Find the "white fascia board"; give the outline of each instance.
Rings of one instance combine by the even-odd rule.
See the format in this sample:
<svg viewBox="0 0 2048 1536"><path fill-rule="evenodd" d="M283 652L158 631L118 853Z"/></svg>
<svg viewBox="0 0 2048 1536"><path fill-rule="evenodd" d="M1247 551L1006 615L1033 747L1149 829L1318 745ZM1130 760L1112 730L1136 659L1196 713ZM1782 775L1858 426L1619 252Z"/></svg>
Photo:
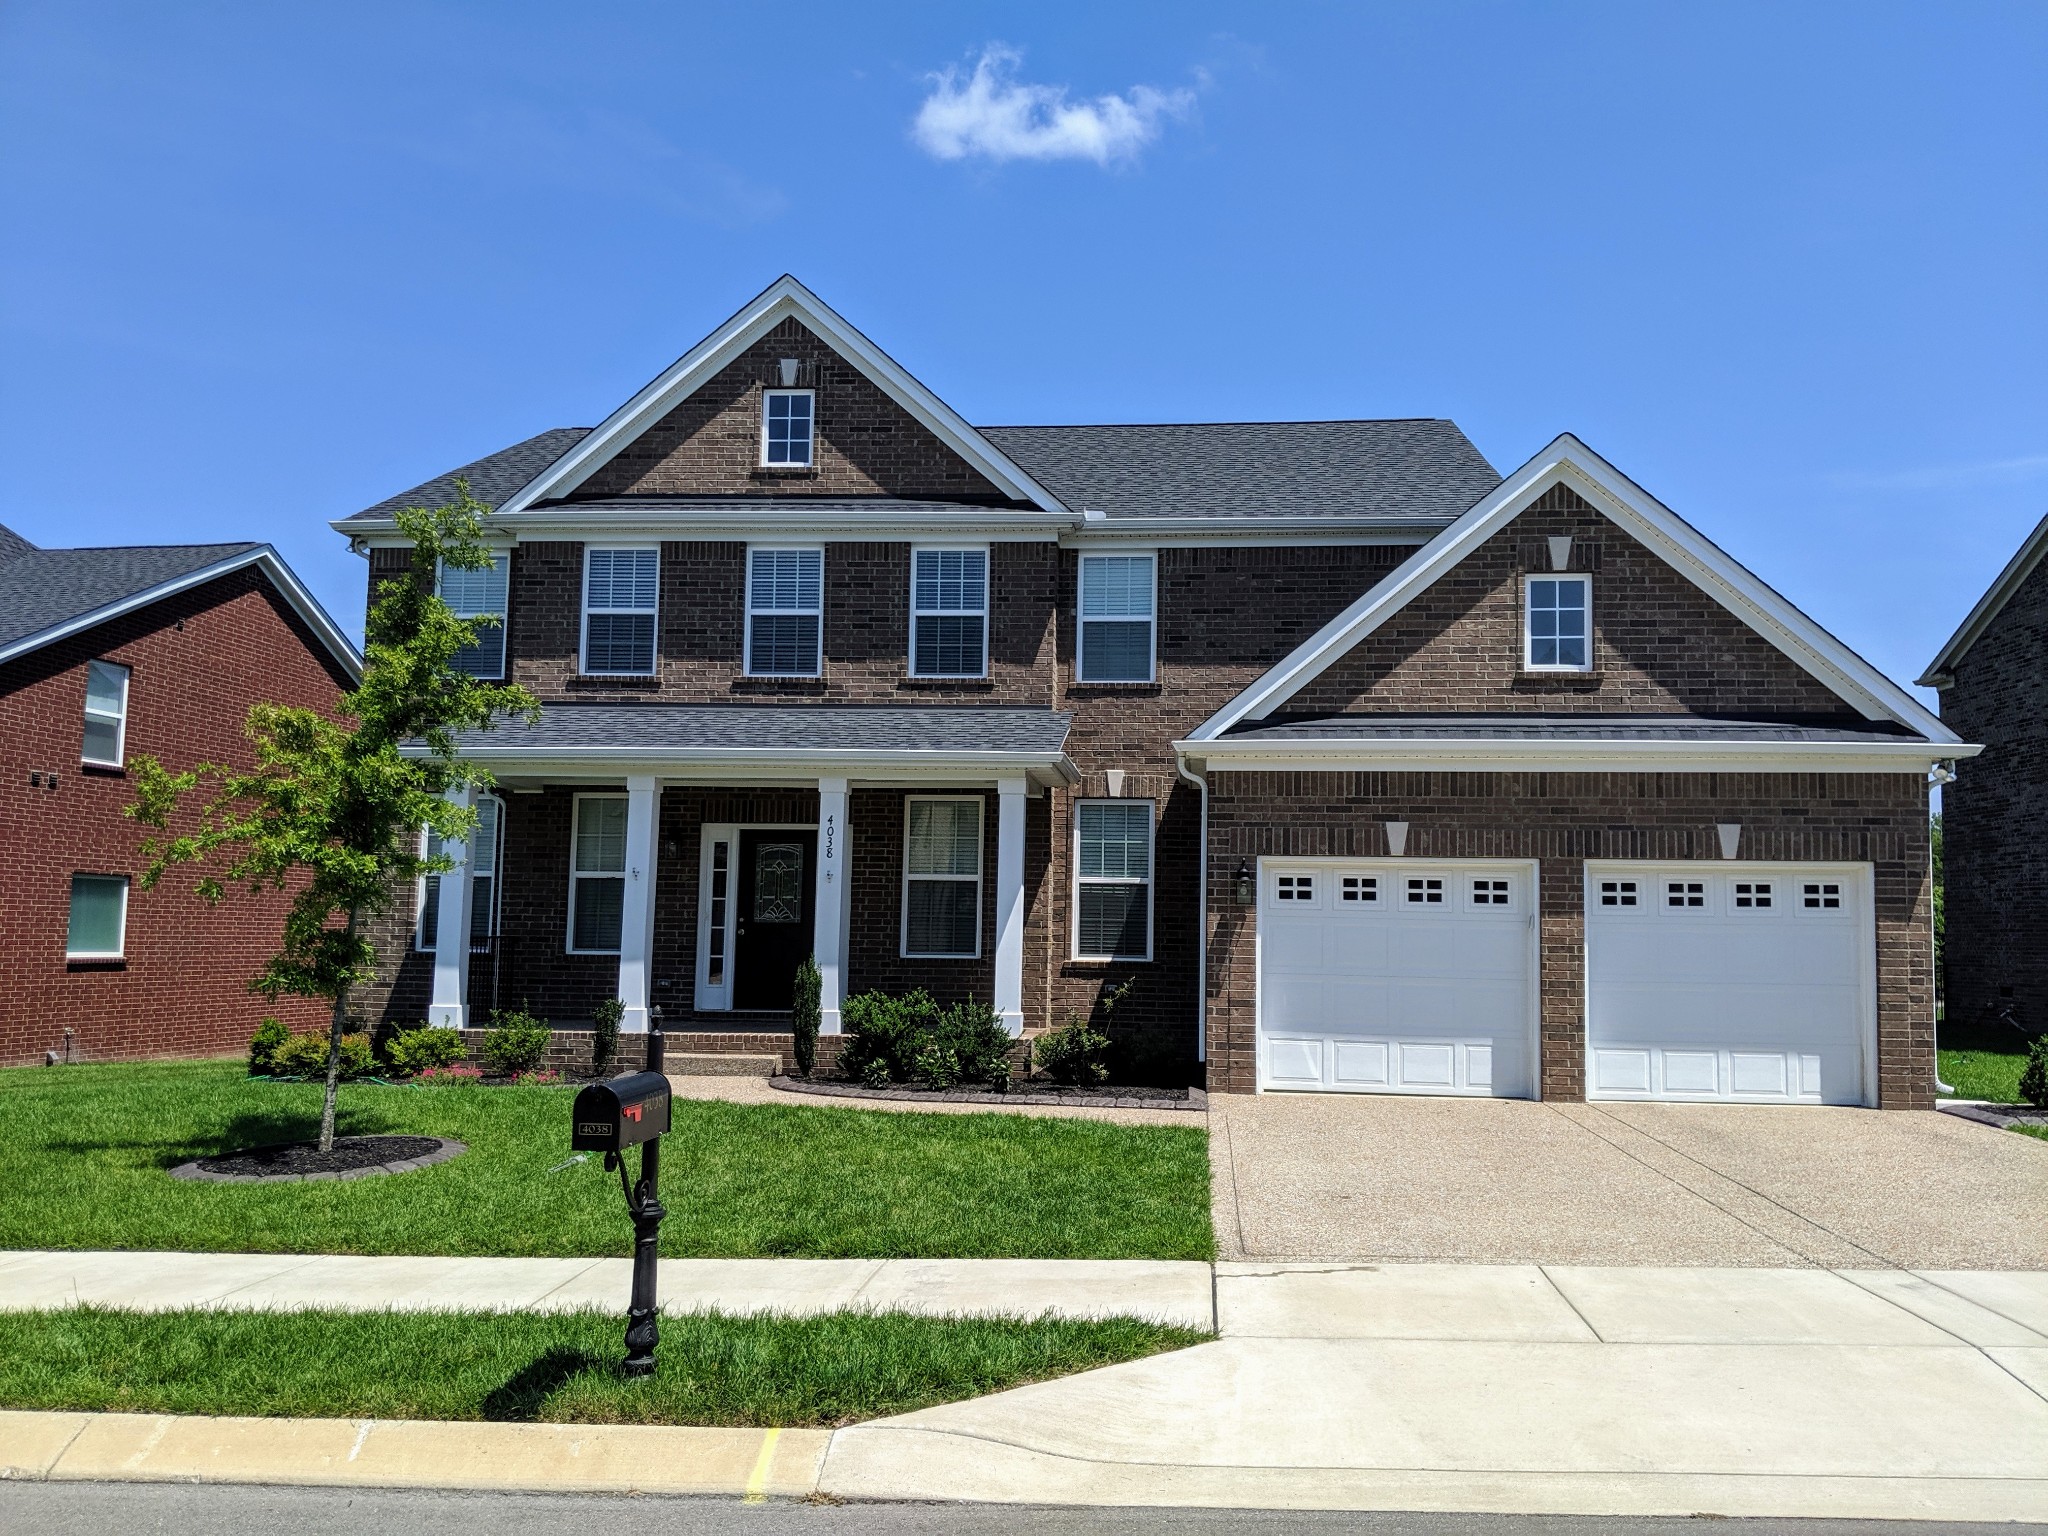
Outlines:
<svg viewBox="0 0 2048 1536"><path fill-rule="evenodd" d="M1661 772L1876 773L1925 772L1935 764L1976 756L1983 747L1964 743L1945 745L1913 740L1877 743L1716 741L1610 742L1438 738L1405 740L1295 739L1283 741L1186 739L1173 744L1181 758L1201 761L1210 771L1428 771Z"/></svg>
<svg viewBox="0 0 2048 1536"><path fill-rule="evenodd" d="M739 781L771 780L779 776L795 781L839 774L863 778L986 779L1024 773L1042 784L1069 785L1080 782L1078 770L1064 754L1006 751L951 753L833 749L749 748L698 748L652 749L642 746L597 746L536 751L513 744L464 746L457 754L461 760L517 777L554 776L699 773ZM409 743L399 748L405 757L431 756L423 745Z"/></svg>
<svg viewBox="0 0 2048 1536"><path fill-rule="evenodd" d="M1448 526L1443 518L1402 522L1383 519L1300 517L1163 517L1098 520L1068 526L1060 541L1069 547L1131 543L1190 545L1327 544L1362 545L1405 545L1427 543Z"/></svg>
<svg viewBox="0 0 2048 1536"><path fill-rule="evenodd" d="M1892 720L1941 745L1961 741L1935 715L1575 437L1562 434L1389 576L1239 695L1195 732L1194 739L1213 740L1244 719L1262 719L1343 658L1349 651L1520 514L1537 495L1554 483L1565 483L1867 718Z"/></svg>
<svg viewBox="0 0 2048 1536"><path fill-rule="evenodd" d="M1009 495L1061 513L1067 510L1057 499L908 372L792 276L784 275L636 394L548 468L502 504L500 512L519 512L543 500L570 493L628 443L782 320L795 317L893 397L920 422Z"/></svg>
<svg viewBox="0 0 2048 1536"><path fill-rule="evenodd" d="M0 647L0 662L10 660L252 565L260 568L353 680L360 680L363 662L360 652L272 547L266 544L189 573L173 578Z"/></svg>
<svg viewBox="0 0 2048 1536"><path fill-rule="evenodd" d="M1916 682L1921 687L1940 687L1936 677L1949 672L2002 610L2017 589L2033 572L2048 551L2048 517L2043 517Z"/></svg>

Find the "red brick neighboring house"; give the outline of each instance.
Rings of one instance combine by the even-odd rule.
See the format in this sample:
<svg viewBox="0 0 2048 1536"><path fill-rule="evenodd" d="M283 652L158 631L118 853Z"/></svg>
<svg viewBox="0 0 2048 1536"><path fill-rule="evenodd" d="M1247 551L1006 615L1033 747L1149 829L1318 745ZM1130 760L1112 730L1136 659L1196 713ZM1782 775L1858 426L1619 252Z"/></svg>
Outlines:
<svg viewBox="0 0 2048 1536"><path fill-rule="evenodd" d="M1582 443L1566 435L1503 479L1448 420L975 428L793 278L781 279L594 428L547 431L459 471L489 506L495 571L446 583L451 602L505 618L467 664L528 686L543 716L467 743L499 779L474 850L383 937L391 969L365 1002L388 1018L464 1023L522 1004L571 1029L615 995L638 1030L655 1011L696 1050L786 1050L791 974L805 953L819 958L828 1033L849 994L914 986L991 1001L1014 1032L1036 1033L1119 997L1112 1023L1140 1059L1224 1091L1392 1092L1925 1106L1933 1080L1927 796L1929 770L1975 749ZM337 523L381 580L411 560L392 512L449 495L455 471Z"/></svg>
<svg viewBox="0 0 2048 1536"><path fill-rule="evenodd" d="M267 1011L306 1026L324 1019L320 1004L268 1004L247 989L275 944L283 904L236 895L222 909L207 909L180 874L147 893L134 887L142 828L121 813L133 798L125 767L137 754L153 754L175 771L204 760L247 762L250 750L242 729L251 703L269 701L329 709L359 673L355 649L271 548L260 544L43 550L0 528L0 818L8 854L0 883L0 931L9 983L0 993L0 1064L216 1054L241 1049Z"/></svg>

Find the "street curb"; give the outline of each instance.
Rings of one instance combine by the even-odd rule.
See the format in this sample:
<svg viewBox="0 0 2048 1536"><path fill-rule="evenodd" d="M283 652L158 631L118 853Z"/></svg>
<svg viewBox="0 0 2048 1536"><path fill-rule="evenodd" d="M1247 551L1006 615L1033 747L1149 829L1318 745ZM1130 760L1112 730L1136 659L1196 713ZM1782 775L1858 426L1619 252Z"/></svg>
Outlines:
<svg viewBox="0 0 2048 1536"><path fill-rule="evenodd" d="M236 1418L107 1413L0 1411L0 1480L238 1483L555 1492L592 1492L727 1496L742 1499L805 1498L816 1490L831 1430L377 1420Z"/></svg>

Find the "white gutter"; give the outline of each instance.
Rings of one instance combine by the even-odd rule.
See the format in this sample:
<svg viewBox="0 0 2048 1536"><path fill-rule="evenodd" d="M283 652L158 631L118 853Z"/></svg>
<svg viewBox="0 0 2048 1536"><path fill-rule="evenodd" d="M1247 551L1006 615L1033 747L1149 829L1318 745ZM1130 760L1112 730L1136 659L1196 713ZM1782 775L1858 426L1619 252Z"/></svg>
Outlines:
<svg viewBox="0 0 2048 1536"><path fill-rule="evenodd" d="M910 514L902 511L816 511L780 504L753 509L624 509L596 506L580 512L554 507L531 512L489 514L484 520L486 532L513 536L513 540L586 540L599 530L608 536L628 532L663 534L676 538L722 536L742 539L833 536L863 540L916 540L950 532L988 538L1044 541L1055 539L1074 525L1071 517L1034 510L1014 511L996 508ZM408 544L394 519L334 519L329 526L354 541L395 545Z"/></svg>
<svg viewBox="0 0 2048 1536"><path fill-rule="evenodd" d="M1050 757L1041 752L999 751L959 753L776 747L715 747L665 748L641 746L527 747L509 744L464 745L456 754L464 760L502 768L516 774L589 773L597 769L613 777L634 769L657 773L700 770L736 776L772 774L781 769L801 777L853 773L876 778L903 774L989 777L1020 772L1036 773L1041 783L1071 785L1080 782L1079 772L1064 754ZM404 756L422 758L434 755L421 743L406 743L399 749Z"/></svg>
<svg viewBox="0 0 2048 1536"><path fill-rule="evenodd" d="M1177 752L1193 752L1230 771L1343 771L1369 767L1416 771L1613 771L1905 772L1979 754L1981 745L1934 743L1919 739L1864 743L1756 741L1557 741L1533 738L1316 738L1183 740L1172 743Z"/></svg>
<svg viewBox="0 0 2048 1536"><path fill-rule="evenodd" d="M1190 770L1187 756L1177 753L1176 765L1179 776L1197 787L1200 793L1200 835L1198 873L1198 995L1197 1040L1198 1063L1207 1064L1206 974L1207 926L1209 899L1209 788L1206 778Z"/></svg>

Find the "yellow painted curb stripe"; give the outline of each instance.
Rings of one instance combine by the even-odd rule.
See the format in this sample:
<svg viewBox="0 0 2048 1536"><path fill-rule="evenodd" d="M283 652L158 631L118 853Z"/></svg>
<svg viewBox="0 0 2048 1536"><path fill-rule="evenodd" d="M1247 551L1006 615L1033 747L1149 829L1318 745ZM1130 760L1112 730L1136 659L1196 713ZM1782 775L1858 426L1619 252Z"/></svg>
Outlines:
<svg viewBox="0 0 2048 1536"><path fill-rule="evenodd" d="M761 1448L747 1482L743 1502L750 1504L765 1503L766 1489L781 1428L770 1428L765 1432Z"/></svg>

